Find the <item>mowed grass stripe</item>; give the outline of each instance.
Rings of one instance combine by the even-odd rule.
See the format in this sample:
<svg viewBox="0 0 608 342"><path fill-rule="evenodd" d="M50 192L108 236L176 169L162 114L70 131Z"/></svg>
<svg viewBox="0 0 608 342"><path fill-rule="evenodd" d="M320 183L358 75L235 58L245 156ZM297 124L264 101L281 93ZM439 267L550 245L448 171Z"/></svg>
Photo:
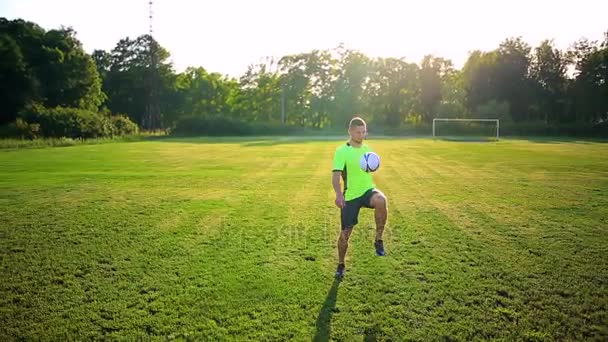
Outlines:
<svg viewBox="0 0 608 342"><path fill-rule="evenodd" d="M512 234L512 230L517 230L518 227L511 227L500 224L494 219L490 218L486 209L477 209L475 205L462 205L457 202L443 203L441 200L431 199L431 205L436 207L448 215L458 228L468 227L472 228L472 238L488 236L480 230L474 230L478 227L486 227L498 230L508 229L502 232L503 236ZM433 194L429 193L433 188L432 181L427 184L419 184L430 179L424 178L419 182L415 181L411 184L416 186L422 200L433 197ZM471 194L470 198L482 207L485 207L484 195L487 191ZM529 248L522 248L514 251L513 255L524 252L524 257L528 255ZM455 176L450 178L451 183L462 183L462 177ZM418 162L411 165L421 165L426 168L427 166L420 162L420 158L416 158ZM501 250L508 252L512 250L512 246L507 246ZM527 239L518 239L516 242L520 244ZM499 243L505 239L500 239L492 242ZM456 188L452 185L447 187L450 189ZM455 172L456 176L462 172ZM513 258L508 258L505 260L513 260ZM521 214L518 210L517 215ZM482 220L475 219L480 217ZM517 264L517 258L514 263ZM464 184L460 184L464 188ZM473 220L478 222L470 222Z"/></svg>
<svg viewBox="0 0 608 342"><path fill-rule="evenodd" d="M500 259L487 252L487 245L473 239L461 228L460 223L447 216L425 192L426 187L433 188L440 185L429 179L424 184L416 178L410 181L396 182L398 184L407 184L408 191L401 191L405 198L396 198L393 205L398 207L400 213L408 213L403 220L411 221L405 225L419 238L412 240L408 252L414 254L414 281L421 283L424 304L421 309L419 304L413 311L421 316L436 316L432 324L420 324L421 334L430 338L435 333L445 330L445 326L456 325L458 329L451 333L465 340L474 336L491 337L507 327L500 315L495 313L495 305L492 301L503 288L497 288L491 281L500 271ZM400 166L392 169L391 177L394 181L399 178ZM469 307L467 315L459 316L462 306ZM475 325L481 321L486 321L488 325ZM413 169L420 164L411 163Z"/></svg>

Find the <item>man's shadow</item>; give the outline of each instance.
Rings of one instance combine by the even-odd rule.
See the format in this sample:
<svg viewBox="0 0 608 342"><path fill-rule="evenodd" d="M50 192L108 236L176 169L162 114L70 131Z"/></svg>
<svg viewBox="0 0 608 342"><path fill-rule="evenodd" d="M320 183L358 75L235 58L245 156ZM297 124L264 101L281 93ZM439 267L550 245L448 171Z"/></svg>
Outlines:
<svg viewBox="0 0 608 342"><path fill-rule="evenodd" d="M314 337L313 341L328 341L331 333L331 320L333 313L335 310L339 285L341 281L340 279L334 279L334 282L329 290L323 305L319 313L318 317L316 321L316 333Z"/></svg>

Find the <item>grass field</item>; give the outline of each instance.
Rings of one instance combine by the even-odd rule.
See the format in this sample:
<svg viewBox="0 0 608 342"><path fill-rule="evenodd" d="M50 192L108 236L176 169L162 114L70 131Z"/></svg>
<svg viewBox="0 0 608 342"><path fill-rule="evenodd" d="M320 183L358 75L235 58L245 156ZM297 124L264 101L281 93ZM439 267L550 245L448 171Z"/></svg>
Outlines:
<svg viewBox="0 0 608 342"><path fill-rule="evenodd" d="M0 340L168 339L193 340L486 340L608 340L608 143L505 140L495 143L431 141L426 139L368 140L383 160L375 178L377 185L389 198L389 217L385 235L387 257L375 257L373 246L373 211L363 211L351 239L345 279L337 283L334 278L339 221L330 182L331 157L339 141L307 141L272 139L167 139L161 140L21 150L0 150Z"/></svg>

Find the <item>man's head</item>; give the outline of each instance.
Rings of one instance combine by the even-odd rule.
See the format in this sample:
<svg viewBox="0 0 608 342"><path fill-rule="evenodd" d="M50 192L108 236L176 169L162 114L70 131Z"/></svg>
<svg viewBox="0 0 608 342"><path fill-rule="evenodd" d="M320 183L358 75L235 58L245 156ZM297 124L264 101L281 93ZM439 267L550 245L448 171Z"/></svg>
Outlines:
<svg viewBox="0 0 608 342"><path fill-rule="evenodd" d="M348 131L351 138L355 143L360 144L362 143L365 137L367 132L366 123L362 118L358 117L354 117L350 122Z"/></svg>

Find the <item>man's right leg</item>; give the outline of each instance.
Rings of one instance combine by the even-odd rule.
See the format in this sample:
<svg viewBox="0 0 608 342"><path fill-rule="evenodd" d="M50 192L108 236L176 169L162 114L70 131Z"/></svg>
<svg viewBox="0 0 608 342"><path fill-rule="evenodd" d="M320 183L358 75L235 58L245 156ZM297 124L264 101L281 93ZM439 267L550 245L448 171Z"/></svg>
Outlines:
<svg viewBox="0 0 608 342"><path fill-rule="evenodd" d="M348 247L348 241L354 227L358 221L358 214L360 209L360 205L358 201L347 201L341 211L341 228L340 235L338 239L338 267L336 272L336 276L341 277L344 275L345 265L345 258Z"/></svg>
<svg viewBox="0 0 608 342"><path fill-rule="evenodd" d="M338 241L338 258L339 264L344 264L345 262L345 257L348 247L348 241L353 229L353 227L352 226L341 230L341 232Z"/></svg>
<svg viewBox="0 0 608 342"><path fill-rule="evenodd" d="M345 257L348 246L348 241L353 229L353 225L345 228L341 230L340 235L338 239L338 266L336 272L336 277L341 279L344 275L345 269Z"/></svg>

